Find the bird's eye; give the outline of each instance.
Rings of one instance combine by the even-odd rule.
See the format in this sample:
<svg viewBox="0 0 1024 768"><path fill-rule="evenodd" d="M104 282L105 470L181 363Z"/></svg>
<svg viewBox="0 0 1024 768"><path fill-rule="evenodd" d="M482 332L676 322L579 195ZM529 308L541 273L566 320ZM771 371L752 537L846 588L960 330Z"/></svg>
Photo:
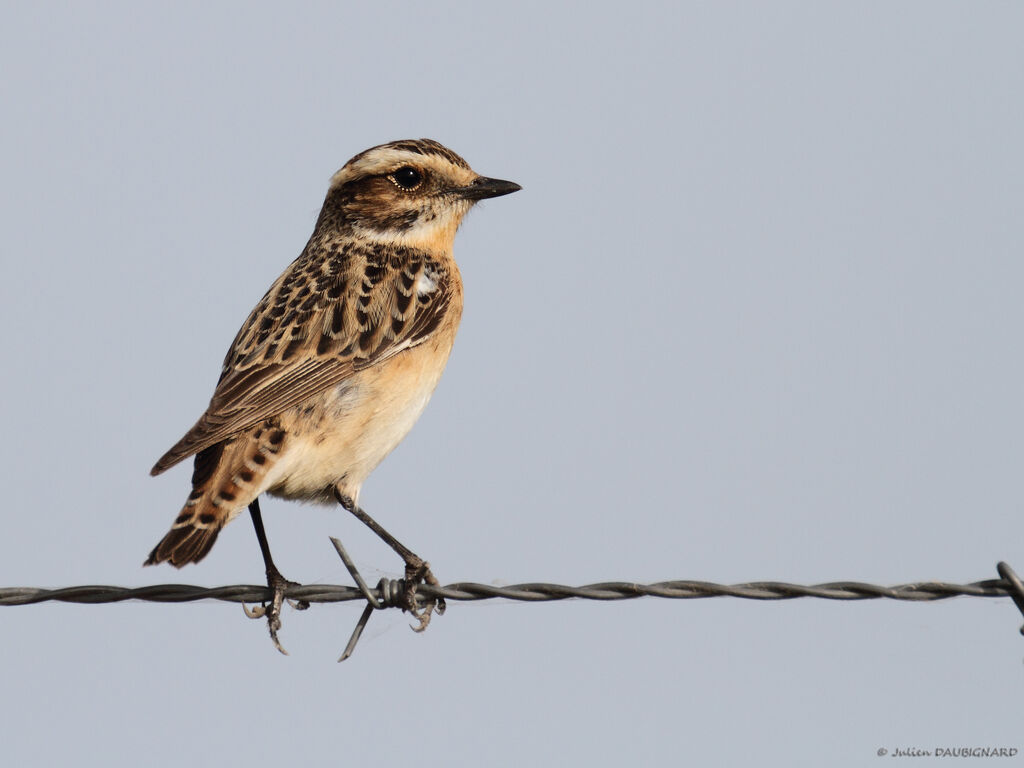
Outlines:
<svg viewBox="0 0 1024 768"><path fill-rule="evenodd" d="M417 188L422 182L423 178L421 173L416 169L410 166L403 166L392 173L388 177L392 182L405 191L411 191Z"/></svg>

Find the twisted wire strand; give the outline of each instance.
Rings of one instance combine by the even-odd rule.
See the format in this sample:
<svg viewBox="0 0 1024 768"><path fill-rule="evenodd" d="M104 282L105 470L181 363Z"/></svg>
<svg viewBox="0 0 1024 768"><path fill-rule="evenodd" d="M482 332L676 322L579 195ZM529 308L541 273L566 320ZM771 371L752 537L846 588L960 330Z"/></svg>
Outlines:
<svg viewBox="0 0 1024 768"><path fill-rule="evenodd" d="M603 582L576 587L549 583L528 583L506 586L464 582L441 586L421 584L415 585L415 601L426 601L430 607L418 614L406 605L421 620L417 632L427 627L432 609L443 613L445 600L472 601L500 598L519 601L542 602L576 599L610 601L649 597L676 599L728 597L756 600L785 600L809 597L844 601L882 599L919 602L942 600L959 596L1001 598L1009 597L1024 614L1024 583L1007 563L997 563L999 578L965 584L930 581L888 586L848 581L809 585L767 581L728 585L702 581L678 580L644 584L629 582ZM272 641L279 651L287 653L277 640L276 627L265 610L249 610L244 603L272 602L274 594L267 586L237 585L210 588L177 583L130 588L104 585L87 585L53 589L22 587L0 588L0 605L25 605L52 601L83 604L113 603L134 600L164 603L187 602L210 599L243 604L247 615L253 618L267 616ZM290 585L284 595L299 609L314 603L364 601L366 605L338 662L349 658L374 611L402 606L402 596L409 594L404 580L381 579L375 589L367 585L340 541L332 536L331 541L357 586L353 587L337 585Z"/></svg>
<svg viewBox="0 0 1024 768"><path fill-rule="evenodd" d="M1003 578L960 584L932 581L885 586L849 581L804 585L773 581L751 582L728 585L703 581L677 580L645 584L629 582L608 582L577 586L543 583L528 583L505 586L461 582L439 587L423 584L416 589L424 598L442 598L455 601L475 601L499 598L518 601L543 602L577 599L608 601L653 597L676 599L727 597L756 600L786 600L807 597L844 601L882 599L917 602L942 600L960 596L1022 599L1011 579L1000 571ZM0 606L26 605L52 601L83 604L115 603L130 600L164 603L179 603L211 599L237 603L270 601L273 593L264 585L237 585L210 587L180 584L161 584L138 587L88 585L49 589L26 587L0 588ZM312 603L330 603L365 600L365 594L357 587L309 584L288 587L287 598ZM401 590L399 580L368 590L376 598L383 601L386 593Z"/></svg>

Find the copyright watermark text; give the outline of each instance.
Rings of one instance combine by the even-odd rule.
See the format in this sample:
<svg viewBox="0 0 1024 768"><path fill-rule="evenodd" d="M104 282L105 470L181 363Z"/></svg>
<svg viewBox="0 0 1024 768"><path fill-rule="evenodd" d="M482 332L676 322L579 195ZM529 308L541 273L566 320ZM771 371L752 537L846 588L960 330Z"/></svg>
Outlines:
<svg viewBox="0 0 1024 768"><path fill-rule="evenodd" d="M911 747L895 747L891 750L884 747L879 747L876 754L880 757L900 757L965 758L986 758L1015 757L1018 753L1018 747L1002 747L962 746L960 747L937 747L930 749Z"/></svg>

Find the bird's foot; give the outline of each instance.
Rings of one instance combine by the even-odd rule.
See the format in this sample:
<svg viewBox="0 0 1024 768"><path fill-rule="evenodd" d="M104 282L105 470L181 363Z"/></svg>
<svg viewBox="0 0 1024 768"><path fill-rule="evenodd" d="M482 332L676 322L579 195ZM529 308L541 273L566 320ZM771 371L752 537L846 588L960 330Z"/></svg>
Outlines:
<svg viewBox="0 0 1024 768"><path fill-rule="evenodd" d="M402 596L402 609L410 612L418 621L417 625L411 626L415 632L423 632L429 624L433 613L440 615L444 613L446 606L444 598L431 598L421 601L417 593L417 589L420 584L426 584L432 586L440 586L439 582L432 572L428 563L414 554L406 559L405 582L405 590Z"/></svg>
<svg viewBox="0 0 1024 768"><path fill-rule="evenodd" d="M267 571L267 583L273 594L270 605L264 604L250 608L243 603L243 609L248 617L254 619L267 618L269 634L276 649L284 655L289 655L279 641L277 633L281 626L280 612L286 599L285 592L289 586L300 586L296 583L286 579L275 569ZM308 601L298 601L287 599L288 603L297 610L306 610L309 606Z"/></svg>

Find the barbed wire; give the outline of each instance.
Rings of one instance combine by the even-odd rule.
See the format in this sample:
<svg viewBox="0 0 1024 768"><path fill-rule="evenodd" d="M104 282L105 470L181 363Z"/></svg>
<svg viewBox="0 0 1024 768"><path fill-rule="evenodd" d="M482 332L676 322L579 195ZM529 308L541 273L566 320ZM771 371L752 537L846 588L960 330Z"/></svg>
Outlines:
<svg viewBox="0 0 1024 768"><path fill-rule="evenodd" d="M460 601L475 601L498 598L520 601L545 602L578 599L611 601L648 597L687 599L730 597L757 600L782 600L811 597L835 600L866 600L884 598L905 601L935 601L959 596L1009 598L1013 595L1004 580L994 579L966 584L927 582L896 585L888 587L858 582L835 582L812 585L803 585L780 582L752 582L727 585L703 581L677 580L645 584L626 582L605 582L574 587L550 583L529 583L501 586L470 582L460 582L438 587L423 584L417 587L417 593L424 597ZM0 605L25 605L51 601L84 604L114 603L134 600L162 603L180 603L211 599L237 603L269 602L273 593L265 586L245 585L206 587L182 584L161 584L138 587L87 585L53 589L22 587L0 588ZM357 587L311 584L288 587L285 593L286 598L313 603L335 603L366 599ZM391 592L400 591L403 580L389 580ZM369 591L380 601L383 591L374 587Z"/></svg>
<svg viewBox="0 0 1024 768"><path fill-rule="evenodd" d="M928 602L960 597L1010 598L1024 615L1024 583L1007 563L1001 562L996 565L1000 578L961 584L931 581L885 586L853 581L844 581L805 585L774 581L766 581L726 584L692 580L675 580L645 584L618 581L575 586L547 583L529 583L501 586L470 582L460 582L442 586L421 584L415 586L416 600L438 601L441 613L445 601L475 601L499 598L517 601L546 602L574 599L612 601L649 597L673 599L691 599L726 597L765 601L811 598L846 601L881 599L915 602ZM273 593L267 586L247 585L208 587L179 584L161 584L137 587L87 585L51 589L24 587L0 588L0 606L26 605L52 601L81 604L102 604L135 600L162 603L179 603L211 599L244 604L272 601ZM375 589L367 586L340 542L332 537L332 542L358 586L306 584L288 585L284 597L303 607L313 603L332 603L365 600L367 605L339 662L350 656L372 612L401 605L401 598L409 588L404 579L381 579Z"/></svg>

